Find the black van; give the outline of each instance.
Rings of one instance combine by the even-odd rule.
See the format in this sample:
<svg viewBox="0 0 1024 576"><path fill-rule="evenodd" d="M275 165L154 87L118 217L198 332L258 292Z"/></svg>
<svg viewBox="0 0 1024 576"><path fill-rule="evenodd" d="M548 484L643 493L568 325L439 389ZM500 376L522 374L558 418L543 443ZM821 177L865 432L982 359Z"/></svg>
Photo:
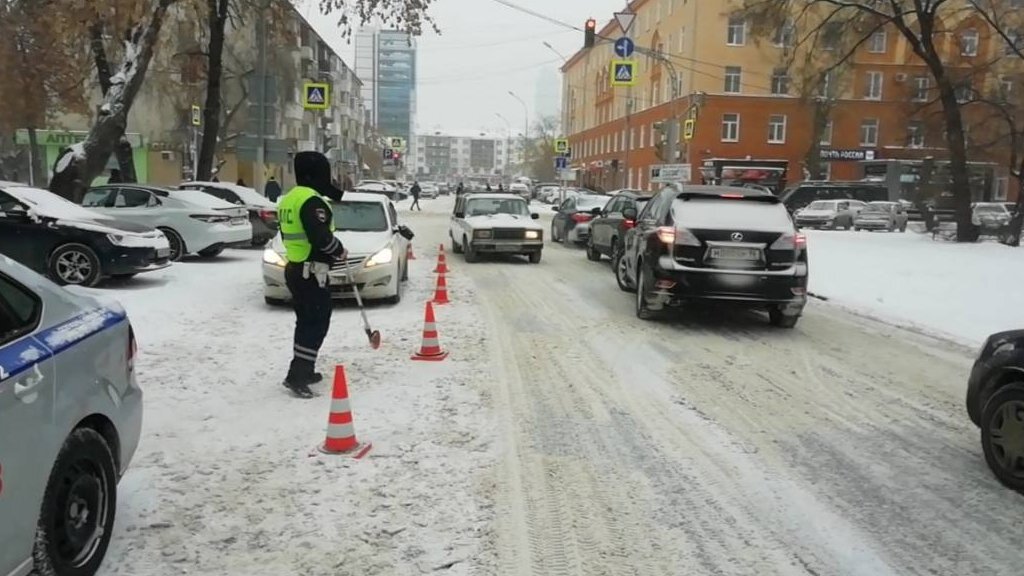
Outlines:
<svg viewBox="0 0 1024 576"><path fill-rule="evenodd" d="M781 197L783 203L790 212L803 208L817 200L853 199L864 202L889 201L889 193L887 188L883 183L854 181L834 182L822 182L806 181L789 188L784 191Z"/></svg>

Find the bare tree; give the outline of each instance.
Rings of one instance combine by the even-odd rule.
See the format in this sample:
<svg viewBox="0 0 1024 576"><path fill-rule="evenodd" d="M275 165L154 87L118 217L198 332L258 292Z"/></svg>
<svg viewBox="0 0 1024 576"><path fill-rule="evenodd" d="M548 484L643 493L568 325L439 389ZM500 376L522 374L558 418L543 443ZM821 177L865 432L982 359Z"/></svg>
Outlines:
<svg viewBox="0 0 1024 576"><path fill-rule="evenodd" d="M525 140L524 157L525 165L529 167L530 176L537 180L549 182L556 179L554 164L555 155L554 146L559 130L559 122L556 116L546 116L541 118L534 124L533 131L538 136L529 140Z"/></svg>
<svg viewBox="0 0 1024 576"><path fill-rule="evenodd" d="M957 23L974 11L948 0L748 0L747 8L775 11L793 17L800 39L797 44L807 44L807 37L822 35L831 28L832 33L850 37L850 41L844 42L850 54L869 39L878 29L896 30L925 66L934 82L938 101L943 115L951 181L957 224L957 241L972 241L977 236L971 222L971 192L968 168L963 116L957 92L965 77L944 53L945 39L953 31L946 27L945 21Z"/></svg>

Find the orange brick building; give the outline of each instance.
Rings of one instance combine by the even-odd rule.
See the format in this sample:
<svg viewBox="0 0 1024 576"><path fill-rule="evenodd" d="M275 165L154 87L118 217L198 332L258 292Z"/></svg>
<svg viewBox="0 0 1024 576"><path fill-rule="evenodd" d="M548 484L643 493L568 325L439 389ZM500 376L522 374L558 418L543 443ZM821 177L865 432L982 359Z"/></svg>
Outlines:
<svg viewBox="0 0 1024 576"><path fill-rule="evenodd" d="M563 125L571 142L578 183L608 190L627 187L654 190L658 185L650 182L650 168L663 163L690 165L691 182L701 182L700 166L712 158L789 161L788 183L805 179L805 159L812 148L817 94L800 93L790 71L781 66L788 43L782 34L773 40L752 36L752 23L734 14L726 5L688 0L634 0L629 7L637 15L629 34L636 44L665 56L660 59L636 52L637 83L629 87L610 86L611 61L617 59L610 40L623 35L614 19L599 30L597 45L577 51L563 66ZM831 155L822 165L826 179L843 180L864 178L864 159L946 158L943 124L932 101L937 97L928 72L903 38L894 31L880 31L859 47L850 65L828 81L829 122L822 132L819 147ZM990 64L1005 47L980 19L958 22L940 42L949 62L965 71L983 69L972 75L965 96L1023 89L1018 80L1024 61L1009 59ZM658 158L656 124L684 115L691 106L699 104L692 141L680 143L678 159ZM1008 153L999 147L986 151L972 151L972 161L991 162L991 197L1001 199L1017 187L1007 176ZM679 98L672 99L672 77L677 81ZM972 111L966 111L970 145Z"/></svg>

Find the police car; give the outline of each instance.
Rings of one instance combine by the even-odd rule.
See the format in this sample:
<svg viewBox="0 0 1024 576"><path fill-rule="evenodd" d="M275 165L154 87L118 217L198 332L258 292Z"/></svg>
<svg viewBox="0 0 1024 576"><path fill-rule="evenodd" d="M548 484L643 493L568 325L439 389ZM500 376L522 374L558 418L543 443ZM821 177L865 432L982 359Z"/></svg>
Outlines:
<svg viewBox="0 0 1024 576"><path fill-rule="evenodd" d="M33 572L51 575L94 575L104 557L113 531L117 484L138 446L142 416L142 395L134 373L135 337L125 311L115 303L107 303L60 287L0 253L0 576L22 576Z"/></svg>

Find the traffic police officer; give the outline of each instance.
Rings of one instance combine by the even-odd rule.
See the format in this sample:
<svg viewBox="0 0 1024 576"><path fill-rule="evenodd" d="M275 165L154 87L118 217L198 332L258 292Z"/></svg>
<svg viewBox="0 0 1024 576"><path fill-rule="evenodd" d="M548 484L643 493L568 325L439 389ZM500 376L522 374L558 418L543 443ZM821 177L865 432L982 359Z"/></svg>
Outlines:
<svg viewBox="0 0 1024 576"><path fill-rule="evenodd" d="M332 184L330 163L322 153L309 151L296 154L294 161L294 171L297 185L280 199L278 208L281 234L286 252L285 281L291 293L296 317L294 336L293 357L284 384L298 397L309 398L313 396L308 386L322 380L322 375L315 371L315 364L321 346L329 330L332 308L329 273L332 263L344 262L347 252L333 233L335 228L331 206L325 199L340 201L343 193Z"/></svg>

